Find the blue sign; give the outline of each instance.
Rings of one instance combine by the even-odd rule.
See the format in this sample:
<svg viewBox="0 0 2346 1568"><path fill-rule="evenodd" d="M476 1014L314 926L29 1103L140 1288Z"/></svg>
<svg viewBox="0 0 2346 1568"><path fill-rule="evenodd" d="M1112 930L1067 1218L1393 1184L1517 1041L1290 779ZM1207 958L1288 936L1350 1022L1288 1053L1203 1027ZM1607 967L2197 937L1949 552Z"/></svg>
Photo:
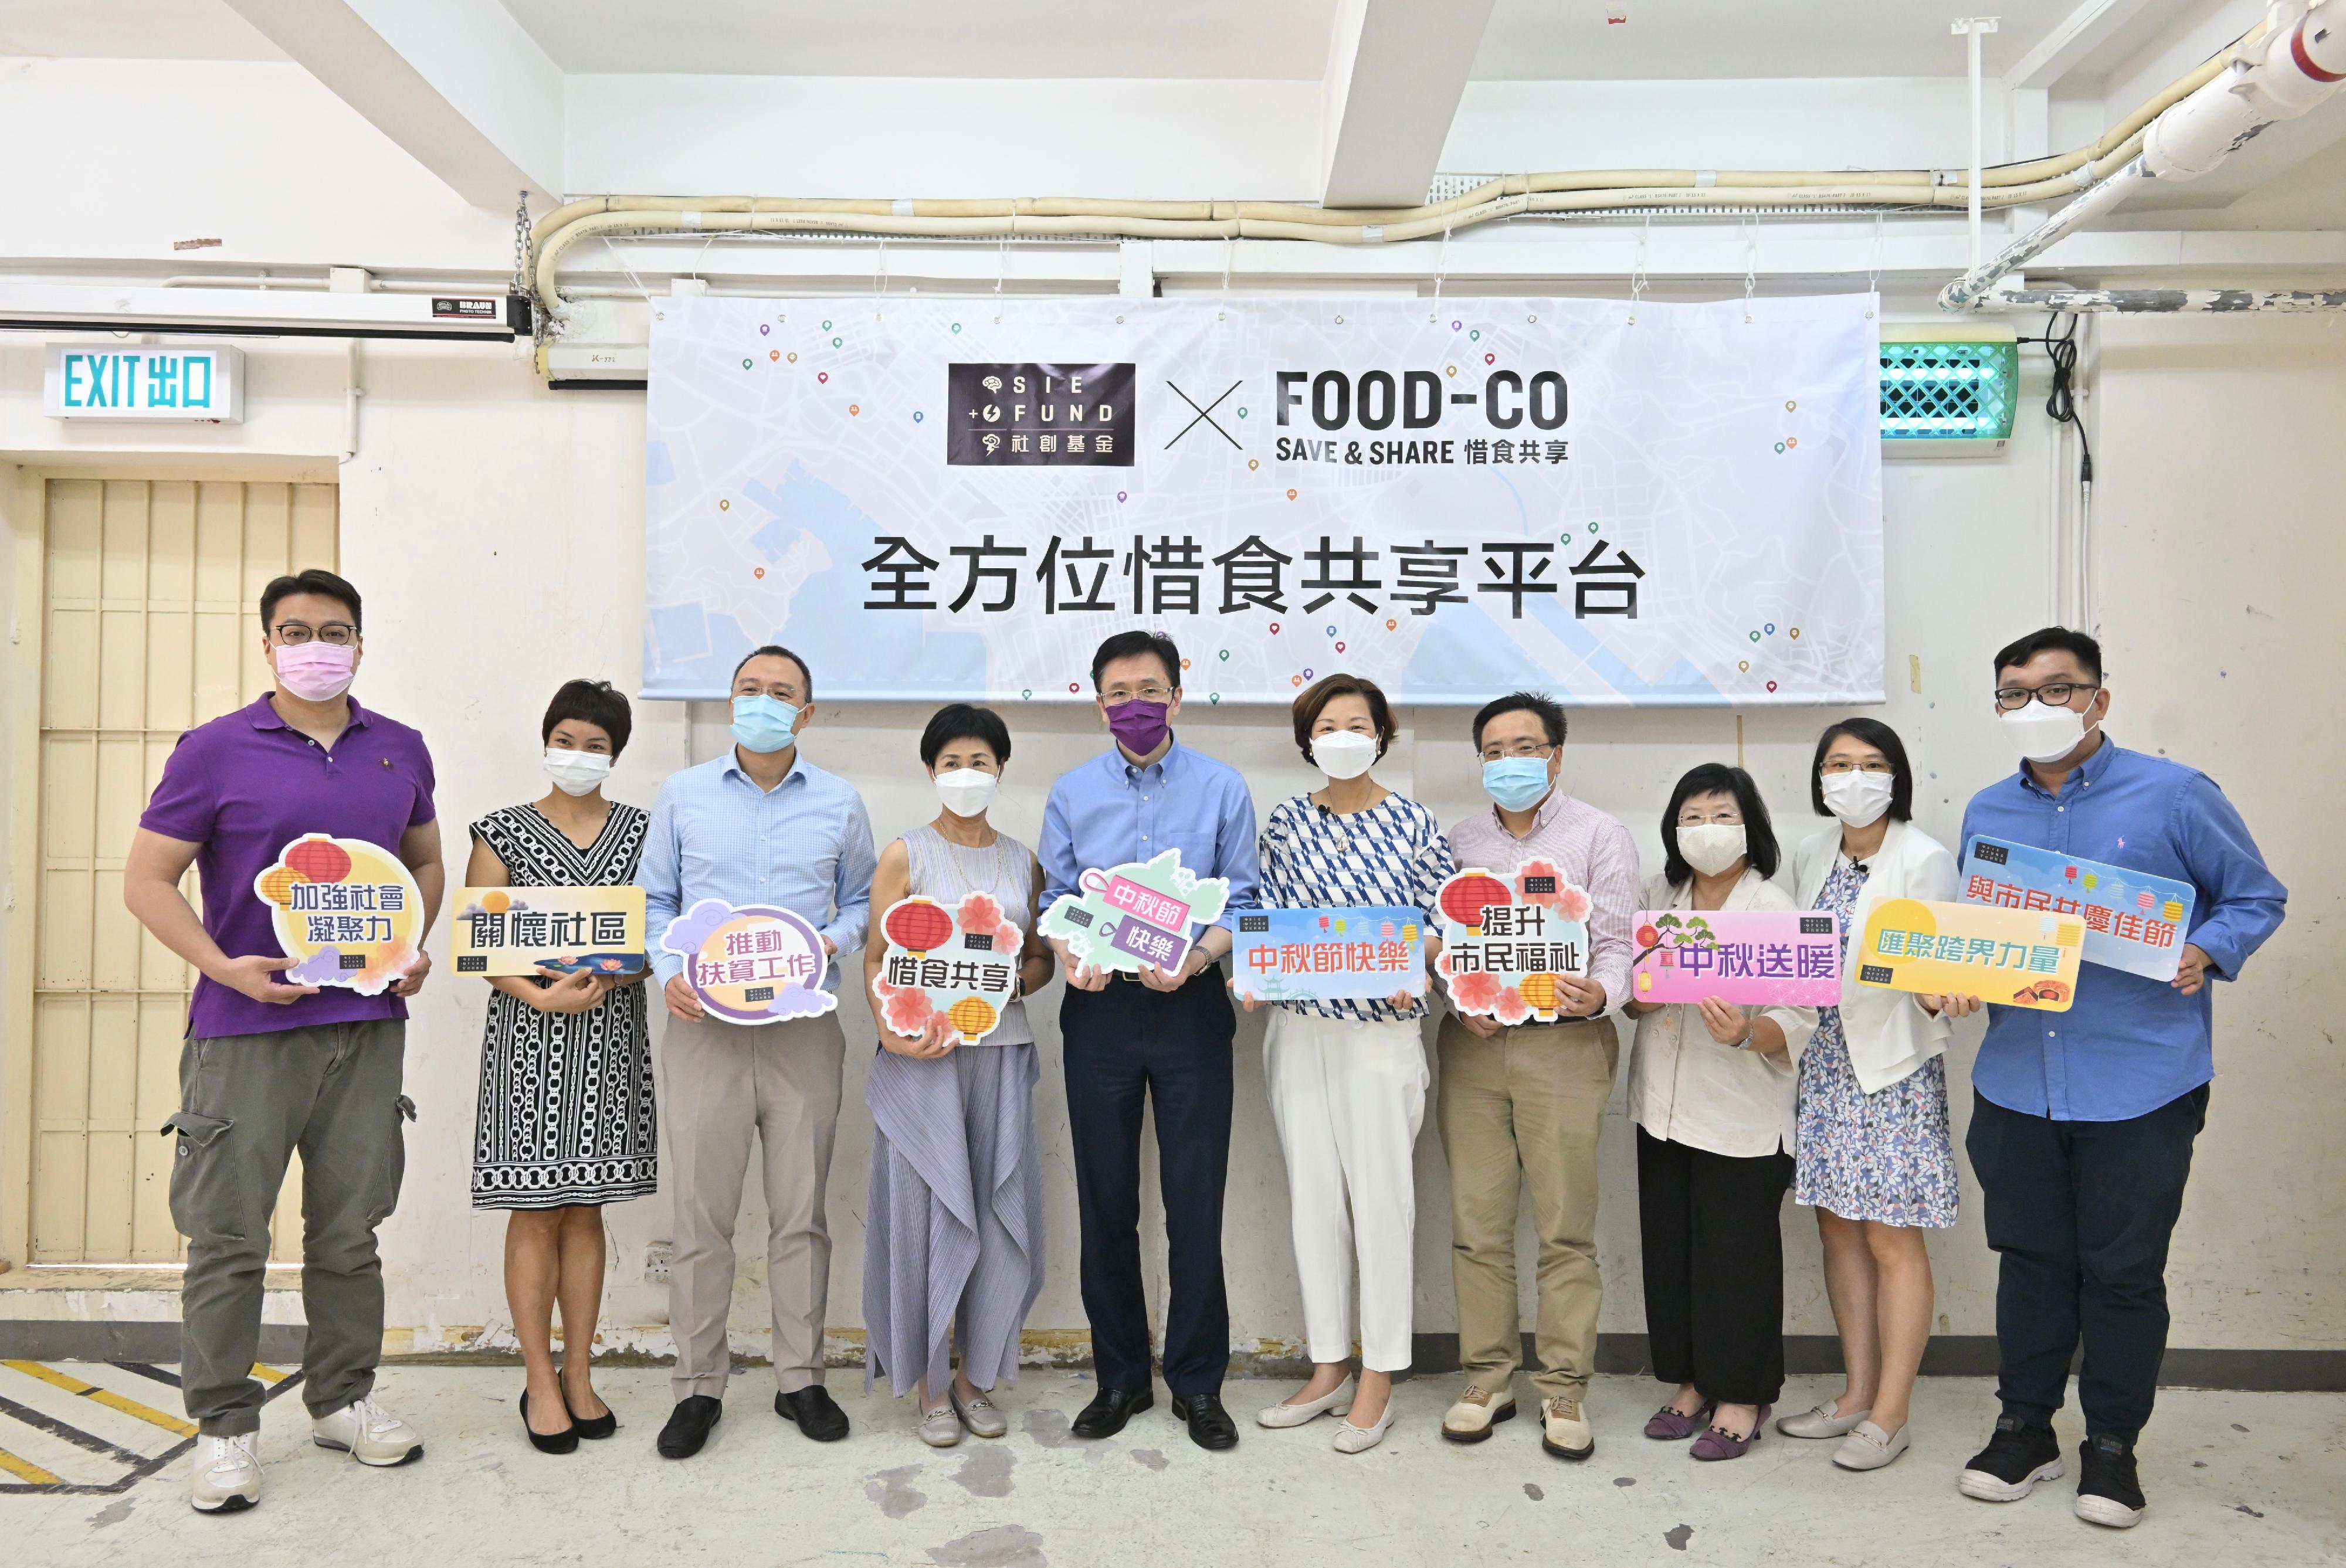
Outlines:
<svg viewBox="0 0 2346 1568"><path fill-rule="evenodd" d="M2159 980L2173 980L2178 969L2181 947L2190 932L2197 891L2187 882L1982 835L1965 844L1964 901L2081 917L2085 926L2083 961Z"/></svg>
<svg viewBox="0 0 2346 1568"><path fill-rule="evenodd" d="M1245 910L1237 916L1233 970L1238 995L1255 1001L1382 999L1402 991L1423 995L1425 986L1423 911L1407 906Z"/></svg>

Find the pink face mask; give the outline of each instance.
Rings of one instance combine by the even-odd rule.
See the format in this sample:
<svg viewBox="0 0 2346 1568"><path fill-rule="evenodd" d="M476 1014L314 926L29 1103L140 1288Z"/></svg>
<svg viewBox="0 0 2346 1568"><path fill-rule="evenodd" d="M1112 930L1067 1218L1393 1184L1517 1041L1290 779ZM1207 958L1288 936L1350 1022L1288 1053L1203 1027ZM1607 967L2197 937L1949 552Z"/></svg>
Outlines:
<svg viewBox="0 0 2346 1568"><path fill-rule="evenodd" d="M291 695L305 701L326 702L342 695L353 681L356 649L353 646L330 644L315 640L296 646L280 646L272 649L278 685Z"/></svg>

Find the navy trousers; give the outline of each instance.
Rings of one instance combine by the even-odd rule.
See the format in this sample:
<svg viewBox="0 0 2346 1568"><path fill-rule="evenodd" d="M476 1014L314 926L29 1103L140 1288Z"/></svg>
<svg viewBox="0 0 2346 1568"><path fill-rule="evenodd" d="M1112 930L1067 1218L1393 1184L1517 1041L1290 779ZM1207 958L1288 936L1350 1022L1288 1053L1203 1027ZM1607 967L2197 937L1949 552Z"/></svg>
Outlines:
<svg viewBox="0 0 2346 1568"><path fill-rule="evenodd" d="M2150 1417L2170 1320L2164 1277L2172 1231L2178 1223L2196 1137L2204 1125L2209 1089L2205 1084L2144 1115L2115 1122L2060 1121L2011 1111L1976 1095L1965 1146L1984 1189L1986 1237L2000 1257L1996 1315L2000 1397L2004 1411L2031 1424L2048 1425L2062 1404L2071 1364L2082 1339L2084 1353L2076 1390L2089 1435L2110 1434L2131 1443Z"/></svg>
<svg viewBox="0 0 2346 1568"><path fill-rule="evenodd" d="M1139 1248L1141 1131L1145 1104L1153 1105L1168 1247L1170 1297L1165 1322L1163 1366L1170 1392L1181 1398L1219 1390L1228 1368L1230 1343L1220 1235L1232 1115L1234 1011L1218 965L1168 994L1118 977L1098 992L1066 989L1060 1017L1080 1220L1082 1298L1092 1329L1097 1380L1102 1388L1145 1390L1152 1382L1149 1328Z"/></svg>

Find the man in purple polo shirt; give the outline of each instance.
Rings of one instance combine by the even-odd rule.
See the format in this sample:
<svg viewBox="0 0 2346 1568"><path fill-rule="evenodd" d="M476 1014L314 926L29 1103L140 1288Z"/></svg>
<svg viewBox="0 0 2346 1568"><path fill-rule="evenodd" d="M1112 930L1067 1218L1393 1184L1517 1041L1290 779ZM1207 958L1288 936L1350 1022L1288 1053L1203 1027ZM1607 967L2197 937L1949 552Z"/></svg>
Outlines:
<svg viewBox="0 0 2346 1568"><path fill-rule="evenodd" d="M189 1239L183 1284L182 1384L188 1414L199 1423L191 1502L199 1512L233 1511L257 1502L261 1481L255 1452L262 1391L254 1379L271 1218L293 1150L302 1154L304 1386L315 1443L381 1467L421 1457L419 1435L370 1399L382 1336L383 1298L375 1229L394 1207L403 1170L403 1121L415 1113L401 1091L405 1003L424 980L428 956L382 995L286 983L271 911L252 886L286 844L306 833L324 833L393 848L419 883L427 933L445 891L431 759L417 731L364 710L346 695L362 656L360 595L339 575L315 569L271 580L259 601L274 692L185 734L168 762L125 861L124 902L155 938L199 970L180 1067L181 1105L164 1129L178 1135L169 1200L176 1227ZM199 871L205 906L200 919L178 889L190 863Z"/></svg>

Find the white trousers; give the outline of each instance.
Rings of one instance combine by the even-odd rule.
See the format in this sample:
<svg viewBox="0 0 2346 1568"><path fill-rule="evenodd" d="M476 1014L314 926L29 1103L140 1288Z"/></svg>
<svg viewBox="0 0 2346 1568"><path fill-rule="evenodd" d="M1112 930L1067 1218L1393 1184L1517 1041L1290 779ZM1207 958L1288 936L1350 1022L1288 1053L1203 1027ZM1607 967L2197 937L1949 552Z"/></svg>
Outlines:
<svg viewBox="0 0 2346 1568"><path fill-rule="evenodd" d="M1408 1369L1412 1359L1413 1191L1413 1148L1423 1119L1429 1074L1418 1023L1338 1021L1281 1007L1270 1022L1265 1045L1269 1099L1289 1173L1293 1242L1300 1282L1309 1356L1319 1364L1349 1359L1355 1262L1360 1280L1360 1339L1363 1366L1388 1373Z"/></svg>

